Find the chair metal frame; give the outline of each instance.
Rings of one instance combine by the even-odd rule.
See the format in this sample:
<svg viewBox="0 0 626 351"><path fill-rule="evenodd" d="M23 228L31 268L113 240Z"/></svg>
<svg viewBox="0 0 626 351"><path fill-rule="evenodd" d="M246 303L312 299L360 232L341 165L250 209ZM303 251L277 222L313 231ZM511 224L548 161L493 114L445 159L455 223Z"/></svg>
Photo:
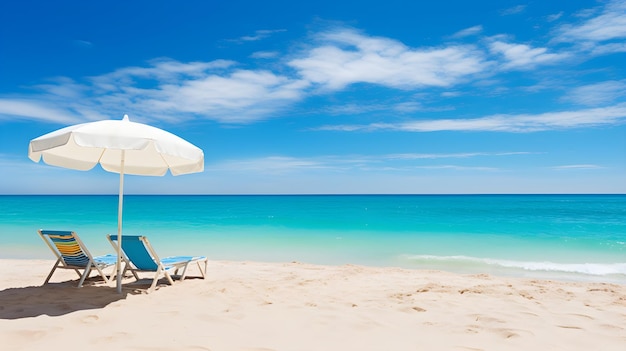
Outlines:
<svg viewBox="0 0 626 351"><path fill-rule="evenodd" d="M169 256L161 260L146 236L138 235L123 235L122 244L122 260L124 264L124 268L122 272L123 277L127 271L131 271L134 277L138 281L140 279L137 273L148 272L155 274L148 292L154 291L162 273L170 285L174 285L174 280L169 271L174 270L173 276L179 276L180 282L185 279L187 275L187 269L193 263L197 263L202 279L206 279L206 273L208 265L208 259L204 256ZM126 243L128 249L129 243L136 243L138 242L142 243L143 252L134 252L132 253L124 248ZM113 235L107 234L107 238L113 247L117 250L117 235ZM178 275L178 273L182 268L182 273Z"/></svg>
<svg viewBox="0 0 626 351"><path fill-rule="evenodd" d="M116 266L114 255L96 256L92 256L88 249L79 237L74 231L47 230L41 229L37 231L43 240L55 255L57 259L46 279L43 285L48 284L56 269L72 269L79 275L80 279L78 285L79 288L83 286L85 280L89 275L94 267L107 284L112 280L104 273L103 269L112 266ZM80 270L83 271L82 275Z"/></svg>

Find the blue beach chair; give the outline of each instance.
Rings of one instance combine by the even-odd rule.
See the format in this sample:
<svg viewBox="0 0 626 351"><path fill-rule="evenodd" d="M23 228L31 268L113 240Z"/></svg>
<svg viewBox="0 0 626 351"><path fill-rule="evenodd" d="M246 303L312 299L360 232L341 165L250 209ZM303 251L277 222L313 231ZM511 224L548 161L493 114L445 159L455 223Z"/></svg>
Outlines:
<svg viewBox="0 0 626 351"><path fill-rule="evenodd" d="M151 272L155 274L148 292L152 292L155 288L157 282L163 274L171 286L174 282L171 273L169 272L173 270L176 276L181 269L182 272L179 277L181 281L185 279L188 267L194 263L196 263L200 271L202 279L205 279L208 262L207 256L172 256L160 259L148 240L146 236L135 236L123 235L122 244L122 255L125 265L122 275L123 277L127 270L130 270L137 281L140 279L137 273L142 272ZM112 246L117 249L117 235L106 235Z"/></svg>
<svg viewBox="0 0 626 351"><path fill-rule="evenodd" d="M108 255L93 257L75 232L70 231L45 230L41 229L37 232L55 255L57 260L46 279L44 284L48 283L57 268L66 269L72 269L76 271L80 278L78 287L82 287L83 283L93 269L97 271L107 284L111 281L102 270L108 267L116 265L116 255ZM79 273L82 269L83 273Z"/></svg>

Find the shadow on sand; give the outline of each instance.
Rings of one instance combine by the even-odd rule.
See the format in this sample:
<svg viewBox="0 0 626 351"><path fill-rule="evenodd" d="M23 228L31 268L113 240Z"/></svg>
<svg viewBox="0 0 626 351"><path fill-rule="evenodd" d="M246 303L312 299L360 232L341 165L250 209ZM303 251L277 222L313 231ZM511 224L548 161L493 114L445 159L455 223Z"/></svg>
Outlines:
<svg viewBox="0 0 626 351"><path fill-rule="evenodd" d="M0 291L0 319L16 319L34 317L42 315L58 316L82 310L100 309L114 302L125 299L129 295L141 294L140 290L124 288L122 294L118 294L115 287L107 286L100 282L90 282L89 278L81 289L76 287L76 281L68 281L60 283L52 283L41 286L34 286L15 288L10 288Z"/></svg>

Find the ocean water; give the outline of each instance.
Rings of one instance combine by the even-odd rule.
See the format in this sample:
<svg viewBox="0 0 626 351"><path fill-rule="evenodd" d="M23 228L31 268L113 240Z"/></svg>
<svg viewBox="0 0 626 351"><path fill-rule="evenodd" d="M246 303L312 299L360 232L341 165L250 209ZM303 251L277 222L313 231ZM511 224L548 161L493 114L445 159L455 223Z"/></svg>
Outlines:
<svg viewBox="0 0 626 351"><path fill-rule="evenodd" d="M626 195L324 195L280 196L153 196L125 195L122 233L147 235L161 256L180 254L205 255L214 260L250 260L280 262L295 261L329 265L349 264L443 270L467 274L485 273L497 275L567 280L599 281L626 284ZM0 258L54 258L35 231L40 228L76 231L95 255L114 252L104 234L117 232L117 196L0 196Z"/></svg>

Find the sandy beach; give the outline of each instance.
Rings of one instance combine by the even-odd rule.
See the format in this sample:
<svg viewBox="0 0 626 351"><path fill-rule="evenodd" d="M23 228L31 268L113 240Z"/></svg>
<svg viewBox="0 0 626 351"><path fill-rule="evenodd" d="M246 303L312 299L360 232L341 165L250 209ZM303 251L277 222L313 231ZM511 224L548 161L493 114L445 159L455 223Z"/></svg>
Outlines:
<svg viewBox="0 0 626 351"><path fill-rule="evenodd" d="M100 350L264 350L624 350L626 343L626 286L600 283L562 282L474 275L460 275L443 272L355 266L322 266L299 263L278 263L210 261L207 279L190 278L170 286L163 281L153 293L145 294L146 281L125 280L123 294L117 294L114 287L94 277L81 289L75 287L77 276L73 271L56 272L50 285L42 284L53 262L46 260L0 260L2 275L0 282L0 338L3 350L49 350L62 348Z"/></svg>

